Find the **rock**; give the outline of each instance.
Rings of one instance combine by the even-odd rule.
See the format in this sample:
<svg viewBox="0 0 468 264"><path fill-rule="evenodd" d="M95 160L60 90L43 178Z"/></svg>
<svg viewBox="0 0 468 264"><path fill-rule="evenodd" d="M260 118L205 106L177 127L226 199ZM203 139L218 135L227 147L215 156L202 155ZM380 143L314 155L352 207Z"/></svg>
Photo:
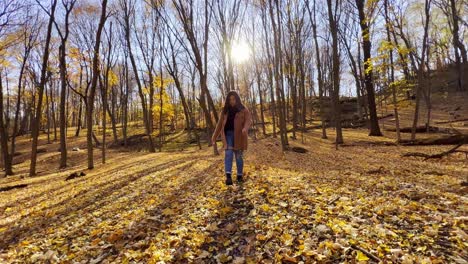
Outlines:
<svg viewBox="0 0 468 264"><path fill-rule="evenodd" d="M73 146L72 151L80 151L80 148L76 147L74 147Z"/></svg>
<svg viewBox="0 0 468 264"><path fill-rule="evenodd" d="M307 153L308 151L307 149L300 147L292 147L292 148L291 150L298 153Z"/></svg>
<svg viewBox="0 0 468 264"><path fill-rule="evenodd" d="M66 181L80 177L86 176L86 173L82 172L78 173L79 172L76 172L72 173L65 179Z"/></svg>
<svg viewBox="0 0 468 264"><path fill-rule="evenodd" d="M79 177L77 173L75 172L73 173L71 173L65 180L67 181L73 179L77 177Z"/></svg>

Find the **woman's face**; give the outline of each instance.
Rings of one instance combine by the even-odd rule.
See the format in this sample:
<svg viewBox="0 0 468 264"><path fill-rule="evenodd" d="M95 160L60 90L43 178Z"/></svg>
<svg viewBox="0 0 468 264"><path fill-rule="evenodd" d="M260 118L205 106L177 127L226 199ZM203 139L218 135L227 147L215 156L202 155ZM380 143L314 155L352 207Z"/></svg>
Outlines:
<svg viewBox="0 0 468 264"><path fill-rule="evenodd" d="M231 107L235 107L236 105L236 99L234 95L231 95L229 98L229 104Z"/></svg>

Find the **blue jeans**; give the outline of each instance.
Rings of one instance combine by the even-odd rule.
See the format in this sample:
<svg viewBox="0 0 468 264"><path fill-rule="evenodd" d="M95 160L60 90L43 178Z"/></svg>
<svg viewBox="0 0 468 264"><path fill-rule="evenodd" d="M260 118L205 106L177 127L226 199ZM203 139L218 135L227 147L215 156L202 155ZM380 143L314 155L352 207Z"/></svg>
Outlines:
<svg viewBox="0 0 468 264"><path fill-rule="evenodd" d="M227 147L225 151L225 161L224 159L225 167L225 172L231 174L232 174L233 158L235 155L237 171L237 175L243 175L243 155L242 150L235 150L233 149L234 145L234 131L232 130L227 130L229 131L225 131L225 135L227 143Z"/></svg>

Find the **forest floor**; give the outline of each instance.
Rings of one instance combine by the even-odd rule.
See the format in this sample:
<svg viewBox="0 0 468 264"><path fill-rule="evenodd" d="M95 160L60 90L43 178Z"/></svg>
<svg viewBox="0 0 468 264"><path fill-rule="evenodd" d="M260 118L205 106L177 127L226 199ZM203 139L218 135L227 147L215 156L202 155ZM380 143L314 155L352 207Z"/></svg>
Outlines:
<svg viewBox="0 0 468 264"><path fill-rule="evenodd" d="M39 176L31 178L25 177L29 161L15 165L17 175L0 179L0 187L29 184L24 188L0 192L0 263L272 263L336 263L341 262L360 263L467 263L468 238L467 231L468 189L462 183L468 180L468 161L463 153L455 153L442 159L425 161L421 158L402 158L403 153L418 151L428 153L440 152L451 147L406 147L392 145L393 138L369 138L365 129L344 130L346 143L335 150L333 130L329 130L330 139L320 139L320 131L311 131L290 142L293 146L305 147L308 153L282 152L277 139L270 137L251 141L246 155L246 182L241 186L225 187L222 156L213 156L211 148L204 146L202 150L191 148L179 151L157 153L109 151L107 164L101 166L98 150L96 150L96 168L90 171L86 170L86 150L70 152L70 169L57 171L58 158L57 143L45 145L49 151L39 154ZM85 176L66 181L71 172L86 172ZM82 145L84 141L70 138L69 146ZM25 139L22 144L30 146Z"/></svg>

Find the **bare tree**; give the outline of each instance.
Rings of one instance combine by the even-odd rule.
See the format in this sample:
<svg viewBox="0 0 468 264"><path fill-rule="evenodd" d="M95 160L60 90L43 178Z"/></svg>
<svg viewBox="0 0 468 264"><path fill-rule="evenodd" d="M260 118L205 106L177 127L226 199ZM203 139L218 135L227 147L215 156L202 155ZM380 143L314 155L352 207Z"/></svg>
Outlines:
<svg viewBox="0 0 468 264"><path fill-rule="evenodd" d="M397 142L401 142L400 124L398 108L398 102L395 81L395 69L393 51L393 47L389 50L390 70L390 74L389 81L392 94L394 108L395 122L397 138ZM389 0L384 0L384 14L386 25L386 35L388 43L392 43L391 34L392 29L391 27L391 23L389 15Z"/></svg>
<svg viewBox="0 0 468 264"><path fill-rule="evenodd" d="M311 11L309 0L306 0L306 6L311 22L313 37L315 52L315 59L318 77L317 75L318 82L319 98L319 109L321 121L322 135L322 139L327 139L326 127L325 123L324 102L323 103L324 87L323 74L322 69L321 54L319 46L317 30L316 6L316 0L313 0L313 5Z"/></svg>
<svg viewBox="0 0 468 264"><path fill-rule="evenodd" d="M135 14L134 13L135 9L134 2L131 1L121 0L120 5L123 10L122 22L125 33L125 35L127 50L133 70L133 74L135 75L135 80L137 85L140 98L143 110L143 117L146 133L149 140L149 144L148 147L150 152L156 152L152 135L152 130L150 118L149 114L148 114L151 109L148 109L145 98L143 90L143 86L140 79L136 62L132 49L131 42L131 32L130 21Z"/></svg>
<svg viewBox="0 0 468 264"><path fill-rule="evenodd" d="M373 80L373 72L371 52L371 36L369 23L370 19L366 14L364 9L366 5L371 6L364 0L356 0L356 5L358 10L359 20L361 28L363 50L364 56L364 83L366 88L367 96L367 101L369 113L370 130L369 135L372 136L382 136L379 125L375 100L375 92Z"/></svg>
<svg viewBox="0 0 468 264"><path fill-rule="evenodd" d="M60 150L61 154L60 163L60 168L65 168L67 165L67 157L66 134L66 102L68 82L67 73L67 64L66 60L67 54L67 49L66 47L70 31L69 28L70 24L69 21L70 15L77 0L62 0L62 3L65 10L64 27L63 32L60 27L54 19L55 26L59 35L61 42L59 48L59 65L61 86L60 99Z"/></svg>
<svg viewBox="0 0 468 264"><path fill-rule="evenodd" d="M49 15L49 22L48 22L46 38L42 60L41 72L40 76L40 80L37 87L38 91L38 99L33 121L32 122L32 142L31 159L30 170L29 175L32 176L36 175L37 150L38 144L39 130L42 114L42 105L44 93L44 88L46 83L48 62L49 58L49 49L52 33L52 28L55 18L55 13L57 2L57 0L52 0L50 10L44 9Z"/></svg>
<svg viewBox="0 0 468 264"><path fill-rule="evenodd" d="M101 4L101 13L96 35L94 47L94 54L92 62L92 80L91 84L87 98L87 115L86 119L87 127L87 142L88 164L88 169L94 169L93 143L93 118L94 102L99 76L99 54L101 42L101 37L104 26L107 19L107 0L103 0Z"/></svg>
<svg viewBox="0 0 468 264"><path fill-rule="evenodd" d="M339 52L338 41L339 43L338 34L338 10L340 5L340 1L336 0L333 5L332 0L327 0L328 16L329 25L332 38L332 82L333 88L331 92L332 104L333 102L334 119L336 130L336 135L335 144L343 144L343 138L341 121L341 117L340 92L340 65Z"/></svg>
<svg viewBox="0 0 468 264"><path fill-rule="evenodd" d="M19 118L20 114L21 106L22 95L24 91L24 85L25 73L28 61L30 57L32 50L37 44L38 37L40 30L39 15L38 13L33 16L26 15L26 18L28 18L22 28L22 32L21 39L22 47L21 64L19 73L18 78L18 85L16 105L15 113L14 117L12 134L11 139L11 143L10 162L13 163L13 158L15 154L16 144L15 144L17 135L19 134L18 127L19 129Z"/></svg>
<svg viewBox="0 0 468 264"><path fill-rule="evenodd" d="M276 95L278 99L279 113L280 137L283 151L287 150L289 145L288 140L287 134L286 117L286 106L284 90L283 83L283 70L282 47L281 43L282 41L281 14L280 16L281 10L280 5L278 0L269 0L268 2L271 25L272 25L274 40L274 72L276 91Z"/></svg>
<svg viewBox="0 0 468 264"><path fill-rule="evenodd" d="M422 41L421 58L419 62L418 69L418 81L416 93L416 99L412 129L411 136L411 140L416 140L416 129L418 124L420 103L420 98L423 93L424 85L424 77L426 58L426 51L428 48L428 39L430 20L430 16L431 6L432 0L425 0L424 9L425 18L424 23L424 32Z"/></svg>

